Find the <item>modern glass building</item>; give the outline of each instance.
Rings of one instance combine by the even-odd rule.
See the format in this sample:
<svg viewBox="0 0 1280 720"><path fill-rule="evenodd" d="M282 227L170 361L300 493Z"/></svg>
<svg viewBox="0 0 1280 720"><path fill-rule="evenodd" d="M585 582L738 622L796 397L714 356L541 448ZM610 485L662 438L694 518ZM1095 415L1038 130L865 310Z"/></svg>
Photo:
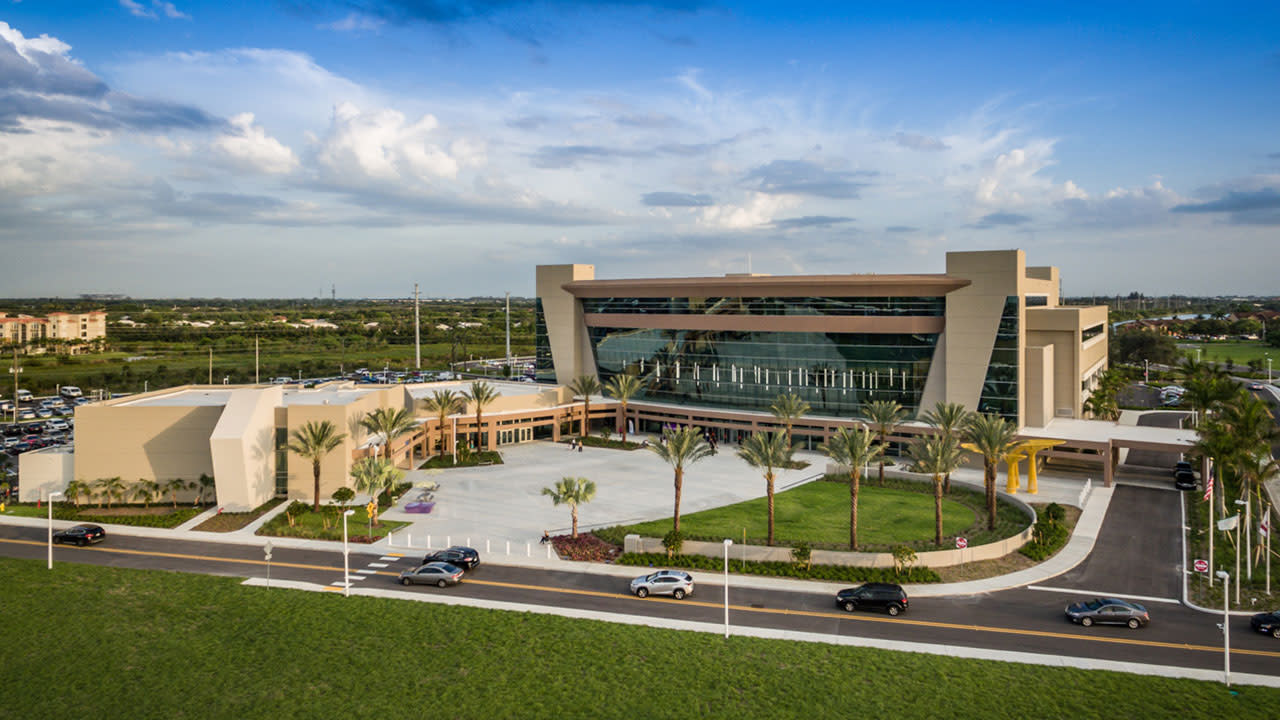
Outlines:
<svg viewBox="0 0 1280 720"><path fill-rule="evenodd" d="M780 393L795 393L811 405L816 416L854 417L872 400L896 400L914 415L940 401L960 402L975 410L1000 414L1020 424L1045 425L1051 417L1078 417L1093 378L1106 366L1106 308L1059 307L1057 269L1027 267L1021 250L948 254L946 274L773 276L759 275L689 278L596 280L589 265L538 266L537 369L541 380L567 383L580 374L595 374L604 383L618 373L634 373L644 381L636 401L741 411L766 411Z"/></svg>

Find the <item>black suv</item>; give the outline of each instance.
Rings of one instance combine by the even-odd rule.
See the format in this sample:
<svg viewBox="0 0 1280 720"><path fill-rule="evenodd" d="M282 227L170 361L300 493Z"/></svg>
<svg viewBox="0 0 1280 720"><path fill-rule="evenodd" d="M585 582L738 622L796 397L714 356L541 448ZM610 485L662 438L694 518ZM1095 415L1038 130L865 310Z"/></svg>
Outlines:
<svg viewBox="0 0 1280 720"><path fill-rule="evenodd" d="M903 588L897 584L881 583L867 583L857 587L844 589L836 594L836 605L849 612L860 609L869 609L884 610L893 617L908 609L908 598Z"/></svg>
<svg viewBox="0 0 1280 720"><path fill-rule="evenodd" d="M429 554L423 559L422 564L437 562L444 562L470 571L480 564L479 552L472 548L461 546L454 546L449 548Z"/></svg>

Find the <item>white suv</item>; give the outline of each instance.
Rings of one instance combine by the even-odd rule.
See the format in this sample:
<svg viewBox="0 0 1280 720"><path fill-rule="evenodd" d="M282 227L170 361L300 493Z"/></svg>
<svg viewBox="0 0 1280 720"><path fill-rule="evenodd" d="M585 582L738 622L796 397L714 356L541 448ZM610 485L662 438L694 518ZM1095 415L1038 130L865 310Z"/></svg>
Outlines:
<svg viewBox="0 0 1280 720"><path fill-rule="evenodd" d="M61 396L65 398L77 398L82 397L83 394L80 388L76 386L68 386L70 385L61 387L60 392Z"/></svg>

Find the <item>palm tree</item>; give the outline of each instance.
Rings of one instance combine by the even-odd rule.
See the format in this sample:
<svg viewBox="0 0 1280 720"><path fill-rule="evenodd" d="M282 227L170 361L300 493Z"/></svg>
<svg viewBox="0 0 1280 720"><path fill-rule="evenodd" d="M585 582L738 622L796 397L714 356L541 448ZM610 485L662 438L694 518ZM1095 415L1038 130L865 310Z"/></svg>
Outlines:
<svg viewBox="0 0 1280 720"><path fill-rule="evenodd" d="M584 410L580 427L580 436L585 438L588 434L590 395L601 393L601 386L595 375L584 374L577 377L569 384L568 388L575 398L582 397Z"/></svg>
<svg viewBox="0 0 1280 720"><path fill-rule="evenodd" d="M965 462L965 457L957 439L951 435L932 435L917 439L910 447L908 452L918 467L933 476L935 507L935 544L941 547L943 530L942 515L942 490L943 476L953 471Z"/></svg>
<svg viewBox="0 0 1280 720"><path fill-rule="evenodd" d="M950 403L938 401L934 409L923 414L922 420L939 431L940 433L954 435L964 428L972 414L962 403ZM950 492L950 473L944 479L944 492Z"/></svg>
<svg viewBox="0 0 1280 720"><path fill-rule="evenodd" d="M829 441L821 446L820 450L826 454L836 463L850 468L850 549L857 551L858 506L861 472L863 467L883 452L883 446L874 443L872 433L866 428L851 429L842 427L838 429Z"/></svg>
<svg viewBox="0 0 1280 720"><path fill-rule="evenodd" d="M175 511L177 507L177 493L184 490L191 488L193 484L188 484L188 482L180 478L174 478L163 484L164 491L170 492Z"/></svg>
<svg viewBox="0 0 1280 720"><path fill-rule="evenodd" d="M641 380L634 373L621 373L613 377L604 387L605 391L619 401L621 406L622 422L622 440L625 444L627 437L627 409L629 400L637 394L643 387Z"/></svg>
<svg viewBox="0 0 1280 720"><path fill-rule="evenodd" d="M596 493L596 486L594 482L588 479L580 477L564 477L552 487L543 487L542 495L551 497L554 506L565 505L570 506L572 525L571 538L578 539L578 506L592 500Z"/></svg>
<svg viewBox="0 0 1280 720"><path fill-rule="evenodd" d="M132 495L135 499L139 499L143 500L145 508L149 508L149 503L162 492L159 482L153 480L139 479L139 481L132 486Z"/></svg>
<svg viewBox="0 0 1280 720"><path fill-rule="evenodd" d="M378 499L382 492L392 489L399 483L403 476L403 472L395 467L386 458L364 458L352 466L351 474L358 491L367 493L371 498L373 510L370 520L372 525L378 525Z"/></svg>
<svg viewBox="0 0 1280 720"><path fill-rule="evenodd" d="M792 392L785 394L779 394L770 407L772 414L784 424L787 446L793 445L792 434L792 424L794 420L810 412L811 405Z"/></svg>
<svg viewBox="0 0 1280 720"><path fill-rule="evenodd" d="M346 433L339 433L336 426L329 420L319 422L311 421L293 431L290 436L290 441L287 446L288 450L312 462L314 482L313 511L319 511L320 497L320 483L321 463L324 457L341 445L347 437Z"/></svg>
<svg viewBox="0 0 1280 720"><path fill-rule="evenodd" d="M202 473L198 480L198 495L197 504L203 504L206 493L213 492L213 496L216 500L216 482L214 477L207 474Z"/></svg>
<svg viewBox="0 0 1280 720"><path fill-rule="evenodd" d="M493 385L484 381L474 381L465 396L468 401L475 404L476 424L476 443L475 447L477 451L482 450L483 435L482 428L482 416L483 408L491 403L499 397L499 392Z"/></svg>
<svg viewBox="0 0 1280 720"><path fill-rule="evenodd" d="M417 424L412 413L404 408L380 408L370 412L360 420L360 426L369 433L381 437L384 445L386 458L391 461L392 441L414 429Z"/></svg>
<svg viewBox="0 0 1280 720"><path fill-rule="evenodd" d="M906 412L896 401L888 400L879 400L866 404L866 416L877 432L878 442L883 449L879 457L879 484L884 485L884 454L887 450L887 437L906 417Z"/></svg>
<svg viewBox="0 0 1280 720"><path fill-rule="evenodd" d="M436 415L438 422L440 456L445 454L445 421L449 415L464 412L466 399L460 394L450 389L434 391L432 395L423 401L425 410Z"/></svg>
<svg viewBox="0 0 1280 720"><path fill-rule="evenodd" d="M673 467L674 479L674 511L673 530L679 533L680 507L685 467L709 456L713 453L711 446L704 440L699 432L690 426L686 426L674 431L664 428L662 441L647 447Z"/></svg>
<svg viewBox="0 0 1280 720"><path fill-rule="evenodd" d="M123 494L124 488L122 478L117 477L99 479L95 483L99 493L99 507L101 507L101 500L105 497L107 504L107 508L111 507L112 499Z"/></svg>
<svg viewBox="0 0 1280 720"><path fill-rule="evenodd" d="M994 414L983 414L973 416L964 428L965 448L982 456L984 465L984 482L988 519L988 530L994 530L996 519L996 475L998 463L1013 450L1017 443L1017 434L1016 427L1006 419Z"/></svg>
<svg viewBox="0 0 1280 720"><path fill-rule="evenodd" d="M774 486L776 469L784 467L790 462L793 450L790 444L788 435L784 431L755 433L746 438L736 454L754 468L763 470L766 483L768 519L767 545L774 545L775 507Z"/></svg>
<svg viewBox="0 0 1280 720"><path fill-rule="evenodd" d="M1194 410L1199 411L1199 415L1207 416L1238 392L1239 388L1226 372L1213 363L1199 362L1187 357L1180 368L1186 390L1185 398ZM1197 417L1197 427L1200 421Z"/></svg>
<svg viewBox="0 0 1280 720"><path fill-rule="evenodd" d="M89 484L82 480L74 480L69 482L64 491L65 495L73 500L77 508L79 508L81 498L85 496L91 496L92 490Z"/></svg>

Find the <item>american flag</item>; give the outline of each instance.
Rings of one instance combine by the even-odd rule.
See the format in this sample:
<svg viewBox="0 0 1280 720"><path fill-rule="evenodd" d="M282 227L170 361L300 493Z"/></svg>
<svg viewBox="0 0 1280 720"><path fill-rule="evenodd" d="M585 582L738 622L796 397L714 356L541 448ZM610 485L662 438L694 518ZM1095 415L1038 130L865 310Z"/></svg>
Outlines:
<svg viewBox="0 0 1280 720"><path fill-rule="evenodd" d="M1206 488L1203 500L1207 501L1210 500L1212 496L1214 487L1214 477L1212 473L1209 473L1206 482Z"/></svg>

